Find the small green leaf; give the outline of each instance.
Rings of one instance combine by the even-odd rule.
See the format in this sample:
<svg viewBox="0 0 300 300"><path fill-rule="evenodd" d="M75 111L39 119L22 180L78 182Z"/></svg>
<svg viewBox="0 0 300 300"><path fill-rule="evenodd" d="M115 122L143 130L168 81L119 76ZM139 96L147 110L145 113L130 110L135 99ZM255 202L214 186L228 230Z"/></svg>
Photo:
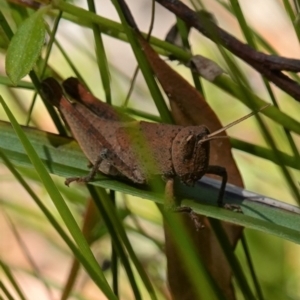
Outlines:
<svg viewBox="0 0 300 300"><path fill-rule="evenodd" d="M40 55L45 38L45 31L46 33L43 17L45 10L35 13L21 24L16 33L13 37L7 51L6 60L6 72L12 83L16 85L21 78L28 74L33 67L39 56Z"/></svg>

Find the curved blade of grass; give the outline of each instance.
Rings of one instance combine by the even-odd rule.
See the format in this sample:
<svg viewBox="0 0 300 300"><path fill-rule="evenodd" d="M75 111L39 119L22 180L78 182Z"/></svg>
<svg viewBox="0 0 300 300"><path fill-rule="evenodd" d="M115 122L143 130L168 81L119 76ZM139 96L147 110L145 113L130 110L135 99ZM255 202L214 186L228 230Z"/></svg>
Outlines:
<svg viewBox="0 0 300 300"><path fill-rule="evenodd" d="M29 159L39 175L41 180L45 187L49 195L61 216L70 233L74 239L78 247L86 258L97 275L101 283L101 288L104 293L111 299L116 299L103 274L82 233L79 227L69 209L64 200L57 189L54 183L45 167L39 158L36 152L12 114L4 101L2 97L0 97L0 101L7 115L10 120L15 131L27 154Z"/></svg>

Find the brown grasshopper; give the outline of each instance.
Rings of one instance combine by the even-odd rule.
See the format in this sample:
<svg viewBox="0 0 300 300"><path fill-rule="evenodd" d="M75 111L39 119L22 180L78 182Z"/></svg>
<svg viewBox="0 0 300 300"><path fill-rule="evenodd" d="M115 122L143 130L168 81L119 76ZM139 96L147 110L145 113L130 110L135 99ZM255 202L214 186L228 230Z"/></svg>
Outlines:
<svg viewBox="0 0 300 300"><path fill-rule="evenodd" d="M76 78L69 78L63 84L65 89L77 102L72 103L65 98L61 86L52 78L48 78L43 83L43 91L49 101L58 108L65 121L69 126L75 139L76 139L83 151L94 167L89 175L83 178L70 178L66 180L66 184L75 181L90 181L98 170L107 175L124 177L137 184L147 184L153 175L162 175L167 182L167 186L172 185L174 177L178 176L182 182L188 185L193 185L206 173L223 175L222 185L219 200L220 205L227 178L226 170L218 166L209 166L209 142L205 140L209 137L209 130L204 126L183 126L132 121L127 118L125 123L121 116L110 106L96 99L83 88ZM146 156L150 156L148 162Z"/></svg>
<svg viewBox="0 0 300 300"><path fill-rule="evenodd" d="M107 175L123 177L137 184L148 184L154 175L162 175L167 182L166 187L173 189L173 181L176 176L185 184L192 186L206 173L215 174L223 177L217 204L222 205L222 200L227 178L226 170L222 167L209 165L209 142L218 132L211 134L206 126L184 126L143 122L139 122L120 114L109 105L102 102L89 93L75 78L70 78L63 82L64 89L77 101L71 102L64 96L62 88L54 78L48 78L42 82L42 92L51 104L57 107L63 118L70 128L74 137L93 166L89 175L81 178L76 177L65 180L67 185L73 181L89 182L98 170ZM251 114L241 119L248 118Z"/></svg>

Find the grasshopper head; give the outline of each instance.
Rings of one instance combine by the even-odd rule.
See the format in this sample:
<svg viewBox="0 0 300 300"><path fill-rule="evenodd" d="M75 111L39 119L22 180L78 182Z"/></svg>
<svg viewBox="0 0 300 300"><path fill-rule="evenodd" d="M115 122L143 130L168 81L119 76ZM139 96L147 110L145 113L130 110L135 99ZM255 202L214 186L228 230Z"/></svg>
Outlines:
<svg viewBox="0 0 300 300"><path fill-rule="evenodd" d="M179 131L172 143L172 161L175 175L179 176L180 180L184 183L188 185L192 185L204 175L206 171L209 161L209 142L205 142L205 137L209 134L209 130L204 126L188 126Z"/></svg>

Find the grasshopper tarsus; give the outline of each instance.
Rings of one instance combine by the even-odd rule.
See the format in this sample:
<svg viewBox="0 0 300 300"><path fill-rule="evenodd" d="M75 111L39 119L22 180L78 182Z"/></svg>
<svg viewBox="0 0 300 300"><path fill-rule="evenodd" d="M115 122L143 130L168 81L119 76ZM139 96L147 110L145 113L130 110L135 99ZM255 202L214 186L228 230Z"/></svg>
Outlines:
<svg viewBox="0 0 300 300"><path fill-rule="evenodd" d="M66 178L65 183L65 185L69 186L72 182L85 183L87 183L91 181L94 177L96 173L97 172L93 172L93 169L87 176L79 177L74 177ZM94 167L93 168L94 170Z"/></svg>
<svg viewBox="0 0 300 300"><path fill-rule="evenodd" d="M71 178L66 178L64 184L65 182L65 185L69 187L70 183L75 182L73 181L77 182L80 181L81 177L69 177Z"/></svg>
<svg viewBox="0 0 300 300"><path fill-rule="evenodd" d="M194 224L196 231L198 231L205 228L204 224L199 220L199 216L198 215L191 207L183 206L181 207L177 207L172 210L172 212L179 213L187 213L189 216L191 220Z"/></svg>
<svg viewBox="0 0 300 300"><path fill-rule="evenodd" d="M240 206L239 205L231 204L224 204L222 207L225 209L235 212L239 213L243 213L243 212Z"/></svg>
<svg viewBox="0 0 300 300"><path fill-rule="evenodd" d="M194 224L196 231L198 231L205 228L205 226L199 219L199 215L191 209L191 210L189 214L190 218Z"/></svg>

